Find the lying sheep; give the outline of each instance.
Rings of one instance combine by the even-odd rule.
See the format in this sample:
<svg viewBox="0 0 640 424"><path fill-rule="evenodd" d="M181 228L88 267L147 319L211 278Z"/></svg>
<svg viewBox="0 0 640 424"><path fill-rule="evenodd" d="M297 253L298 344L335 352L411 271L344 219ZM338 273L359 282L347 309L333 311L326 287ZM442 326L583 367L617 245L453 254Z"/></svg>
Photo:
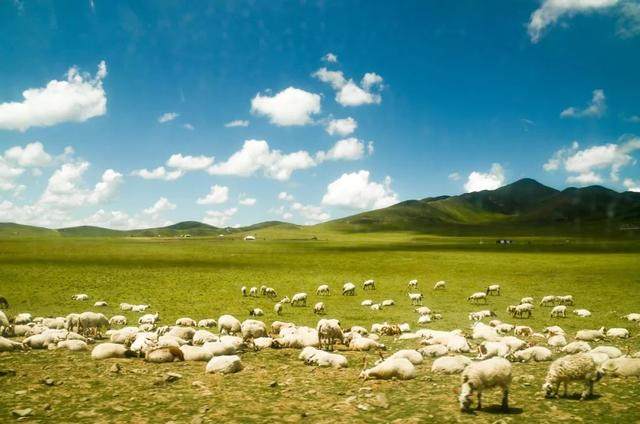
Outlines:
<svg viewBox="0 0 640 424"><path fill-rule="evenodd" d="M429 307L425 306L421 306L415 309L415 311L420 315L429 315L433 312L432 311Z"/></svg>
<svg viewBox="0 0 640 424"><path fill-rule="evenodd" d="M32 315L29 313L19 313L14 317L13 322L13 323L17 325L30 323L32 320Z"/></svg>
<svg viewBox="0 0 640 424"><path fill-rule="evenodd" d="M138 312L138 313L146 311L150 306L151 305L145 304L139 304L137 305L131 305L131 309L129 309L133 312Z"/></svg>
<svg viewBox="0 0 640 424"><path fill-rule="evenodd" d="M146 314L142 316L138 319L138 324L150 324L154 325L158 322L160 321L159 313L157 312L154 314Z"/></svg>
<svg viewBox="0 0 640 424"><path fill-rule="evenodd" d="M196 321L191 318L185 317L176 320L175 325L179 326L190 327L195 327L196 325Z"/></svg>
<svg viewBox="0 0 640 424"><path fill-rule="evenodd" d="M76 294L72 296L72 300L83 301L85 301L89 299L89 296L86 294Z"/></svg>
<svg viewBox="0 0 640 424"><path fill-rule="evenodd" d="M382 309L382 305L378 303L377 303L370 306L370 309L374 311L380 311Z"/></svg>
<svg viewBox="0 0 640 424"><path fill-rule="evenodd" d="M391 299L385 299L387 300L383 300L381 304L383 307L387 307L395 305L395 301Z"/></svg>
<svg viewBox="0 0 640 424"><path fill-rule="evenodd" d="M99 301L96 301L93 306L96 307L107 307L108 305L109 304L105 301L101 301L103 300Z"/></svg>
<svg viewBox="0 0 640 424"><path fill-rule="evenodd" d="M592 315L590 311L586 309L574 309L573 312L573 314L578 315L576 316L584 318L589 317Z"/></svg>
<svg viewBox="0 0 640 424"><path fill-rule="evenodd" d="M597 347L591 350L591 352L596 353L601 353L605 354L611 359L619 358L623 355L622 351L616 347L612 346L597 346Z"/></svg>
<svg viewBox="0 0 640 424"><path fill-rule="evenodd" d="M213 356L213 354L202 346L183 345L179 348L182 352L184 361L195 361L206 362L210 360Z"/></svg>
<svg viewBox="0 0 640 424"><path fill-rule="evenodd" d="M606 331L605 327L602 327L598 330L579 330L576 334L575 338L578 340L589 341L599 340L606 337Z"/></svg>
<svg viewBox="0 0 640 424"><path fill-rule="evenodd" d="M213 356L219 356L232 355L236 353L237 349L232 345L228 343L221 341L217 341L213 342L205 342L201 347L208 352Z"/></svg>
<svg viewBox="0 0 640 424"><path fill-rule="evenodd" d="M446 355L449 351L445 345L435 344L437 345L431 345L420 348L418 352L425 357L438 357Z"/></svg>
<svg viewBox="0 0 640 424"><path fill-rule="evenodd" d="M162 363L180 361L184 361L184 355L182 351L179 347L173 346L164 346L160 347L154 348L145 352L145 356L144 360L147 362L156 363Z"/></svg>
<svg viewBox="0 0 640 424"><path fill-rule="evenodd" d="M579 353L559 358L552 363L549 369L542 388L547 398L557 396L560 384L564 384L564 396L567 397L567 387L569 382L576 381L582 381L586 385L585 389L581 394L581 399L583 400L592 395L594 383L602 377L602 372L598 371L597 366L592 357L584 353Z"/></svg>
<svg viewBox="0 0 640 424"><path fill-rule="evenodd" d="M423 361L423 357L421 353L416 350L410 349L403 349L393 353L393 354L386 358L380 360L375 363L378 364L385 360L396 358L403 358L408 360L414 365L420 365Z"/></svg>
<svg viewBox="0 0 640 424"><path fill-rule="evenodd" d="M369 299L366 299L361 302L361 306L369 307L373 305L373 301Z"/></svg>
<svg viewBox="0 0 640 424"><path fill-rule="evenodd" d="M471 407L473 394L477 392L477 409L480 410L482 406L481 399L483 391L489 389L497 387L501 388L502 392L502 398L501 407L503 411L509 411L508 400L509 387L512 377L512 368L510 362L503 358L492 358L483 361L471 363L462 373L461 382L462 383L459 397L460 407L462 411L467 411Z"/></svg>
<svg viewBox="0 0 640 424"><path fill-rule="evenodd" d="M640 358L619 357L619 358L610 359L604 362L601 367L600 370L606 374L619 377L640 377Z"/></svg>
<svg viewBox="0 0 640 424"><path fill-rule="evenodd" d="M316 365L322 367L326 367L343 368L347 367L348 363L347 359L342 355L326 352L310 346L304 348L298 357L309 365Z"/></svg>
<svg viewBox="0 0 640 424"><path fill-rule="evenodd" d="M266 325L261 321L249 319L241 322L241 330L242 336L244 340L254 339L259 337L263 337L267 336L268 331Z"/></svg>
<svg viewBox="0 0 640 424"><path fill-rule="evenodd" d="M485 360L494 357L503 357L507 356L510 352L509 346L505 343L501 341L483 341L478 348L478 359Z"/></svg>
<svg viewBox="0 0 640 424"><path fill-rule="evenodd" d="M625 328L611 328L606 331L606 335L607 337L616 338L623 338L625 339L630 337L630 335L629 331Z"/></svg>
<svg viewBox="0 0 640 424"><path fill-rule="evenodd" d="M109 320L109 324L110 326L121 325L127 325L127 320L125 316L121 315L114 315L116 316L112 316Z"/></svg>
<svg viewBox="0 0 640 424"><path fill-rule="evenodd" d="M264 315L264 311L260 308L253 308L249 310L249 316L262 316Z"/></svg>
<svg viewBox="0 0 640 424"><path fill-rule="evenodd" d="M360 374L360 378L365 380L372 379L381 379L386 380L394 378L401 380L406 380L415 378L417 374L415 367L410 361L404 358L389 358L369 369L363 370Z"/></svg>
<svg viewBox="0 0 640 424"><path fill-rule="evenodd" d="M547 341L547 344L552 347L562 347L567 345L567 342L565 336L561 334L557 334L557 335L550 336Z"/></svg>
<svg viewBox="0 0 640 424"><path fill-rule="evenodd" d="M130 303L123 302L122 304L121 302L119 306L122 311L131 311L133 306L134 305L128 304Z"/></svg>
<svg viewBox="0 0 640 424"><path fill-rule="evenodd" d="M138 356L132 351L125 346L120 344L112 343L103 343L94 347L91 353L91 357L97 360L101 359L118 358L126 358Z"/></svg>
<svg viewBox="0 0 640 424"><path fill-rule="evenodd" d="M273 344L273 339L270 337L258 337L253 340L253 344L255 349L257 350L261 350L269 348L271 348Z"/></svg>
<svg viewBox="0 0 640 424"><path fill-rule="evenodd" d="M66 349L70 351L83 351L88 350L88 345L85 341L81 340L68 339L68 340L59 341L56 346L57 349Z"/></svg>
<svg viewBox="0 0 640 424"><path fill-rule="evenodd" d="M557 326L548 326L550 327L546 327L543 329L543 333L553 335L563 335L566 333L565 332L561 327Z"/></svg>
<svg viewBox="0 0 640 424"><path fill-rule="evenodd" d="M552 352L547 348L540 346L533 346L528 348L514 352L507 357L514 362L527 362L532 361L536 362L549 361L552 359Z"/></svg>
<svg viewBox="0 0 640 424"><path fill-rule="evenodd" d="M521 298L520 303L521 304L527 303L532 304L534 303L534 301L533 297L528 296L530 297L525 297Z"/></svg>
<svg viewBox="0 0 640 424"><path fill-rule="evenodd" d="M226 374L235 373L241 371L243 368L240 357L236 355L225 355L223 356L217 356L212 358L207 364L205 370L206 373L217 373Z"/></svg>
<svg viewBox="0 0 640 424"><path fill-rule="evenodd" d="M385 345L378 342L367 337L353 337L348 343L348 349L352 351L359 351L380 350L384 350L386 349Z"/></svg>
<svg viewBox="0 0 640 424"><path fill-rule="evenodd" d="M9 339L0 336L0 352L12 351L15 350L19 349L23 349L26 347L21 343L15 342Z"/></svg>
<svg viewBox="0 0 640 424"><path fill-rule="evenodd" d="M592 348L587 342L583 341L575 341L568 344L561 349L561 351L567 354L573 354L590 351Z"/></svg>
<svg viewBox="0 0 640 424"><path fill-rule="evenodd" d="M433 363L431 369L432 372L446 374L455 374L462 373L465 368L472 362L468 357L460 355L454 356L445 356L437 358Z"/></svg>
<svg viewBox="0 0 640 424"><path fill-rule="evenodd" d="M622 317L622 318L632 322L640 322L640 313L631 313Z"/></svg>
<svg viewBox="0 0 640 424"><path fill-rule="evenodd" d="M210 319L203 319L199 321L198 320L197 327L212 328L217 327L217 321L214 319L208 318Z"/></svg>
<svg viewBox="0 0 640 424"><path fill-rule="evenodd" d="M200 346L207 342L218 341L219 337L207 330L196 330L191 338L191 342L193 345Z"/></svg>

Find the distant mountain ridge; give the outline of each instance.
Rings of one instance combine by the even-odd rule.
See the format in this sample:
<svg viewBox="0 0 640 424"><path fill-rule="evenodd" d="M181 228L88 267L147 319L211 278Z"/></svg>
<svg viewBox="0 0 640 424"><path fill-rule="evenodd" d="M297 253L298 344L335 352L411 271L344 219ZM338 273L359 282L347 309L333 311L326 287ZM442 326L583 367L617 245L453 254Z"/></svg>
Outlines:
<svg viewBox="0 0 640 424"><path fill-rule="evenodd" d="M640 228L640 193L628 192L621 193L599 186L592 186L581 188L570 187L561 191L544 185L530 178L525 178L494 190L487 190L452 196L441 196L425 198L421 200L407 200L383 209L373 210L315 225L312 229L351 232L401 231L465 234L470 232L480 234L512 232L581 232L585 233L620 232L622 228ZM269 221L238 228L220 228L196 221L184 221L164 227L130 230L117 230L88 226L64 228L55 230L9 223L0 223L0 236L73 236L104 237L211 236L252 232L267 229L279 229L294 230L307 227L279 221Z"/></svg>

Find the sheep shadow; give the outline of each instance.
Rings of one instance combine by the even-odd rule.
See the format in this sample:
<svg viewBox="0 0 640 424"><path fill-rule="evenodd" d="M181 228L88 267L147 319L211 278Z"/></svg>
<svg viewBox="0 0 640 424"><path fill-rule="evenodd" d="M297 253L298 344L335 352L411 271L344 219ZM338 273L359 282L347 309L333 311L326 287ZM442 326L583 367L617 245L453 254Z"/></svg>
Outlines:
<svg viewBox="0 0 640 424"><path fill-rule="evenodd" d="M506 411L502 409L501 405L490 405L492 406L483 407L480 411L485 412L490 414L511 415L518 415L523 413L523 409L519 408L509 407Z"/></svg>
<svg viewBox="0 0 640 424"><path fill-rule="evenodd" d="M554 399L557 400L564 400L583 401L587 401L598 400L602 395L597 394L593 394L589 396L585 399L581 399L581 393L577 392L575 393L570 393L565 396L561 395Z"/></svg>

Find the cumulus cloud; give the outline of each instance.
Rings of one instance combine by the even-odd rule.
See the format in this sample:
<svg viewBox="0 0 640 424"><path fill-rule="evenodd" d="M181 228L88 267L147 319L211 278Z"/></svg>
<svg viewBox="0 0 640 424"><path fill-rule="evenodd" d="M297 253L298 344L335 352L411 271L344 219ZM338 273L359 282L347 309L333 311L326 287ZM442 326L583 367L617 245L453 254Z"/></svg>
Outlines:
<svg viewBox="0 0 640 424"><path fill-rule="evenodd" d="M103 86L103 81L107 74L106 64L103 60L98 66L98 70L95 76L87 74L81 74L75 66L69 69L64 81L52 80L44 88L29 88L22 93L23 100L18 102L10 102L0 103L0 129L24 131L32 127L51 126L66 122L83 122L91 118L106 114L107 98Z"/></svg>
<svg viewBox="0 0 640 424"><path fill-rule="evenodd" d="M294 196L288 193L283 191L278 194L278 199L290 202L294 200Z"/></svg>
<svg viewBox="0 0 640 424"><path fill-rule="evenodd" d="M140 229L172 225L171 221L164 218L163 213L176 209L176 205L172 203L165 197L161 197L153 205L139 213L132 215L122 211L108 211L101 209L83 219L71 221L69 225L89 225L122 230Z"/></svg>
<svg viewBox="0 0 640 424"><path fill-rule="evenodd" d="M379 85L381 85L383 81L383 78L379 75L373 72L369 72L371 73L365 73L361 81L361 86L362 86L364 90L369 90L373 87Z"/></svg>
<svg viewBox="0 0 640 424"><path fill-rule="evenodd" d="M491 167L490 172L484 173L478 171L474 171L470 173L464 187L467 192L473 192L485 190L494 190L504 185L505 181L504 170L502 166L498 163L494 163Z"/></svg>
<svg viewBox="0 0 640 424"><path fill-rule="evenodd" d="M179 115L178 113L172 112L166 112L159 117L157 121L160 123L166 123L175 120Z"/></svg>
<svg viewBox="0 0 640 424"><path fill-rule="evenodd" d="M245 206L253 206L256 204L257 200L255 198L251 198L247 197L239 200L239 204Z"/></svg>
<svg viewBox="0 0 640 424"><path fill-rule="evenodd" d="M594 117L598 118L604 115L606 108L606 98L603 89L597 89L593 91L591 101L583 110L575 107L570 107L562 111L560 115L563 118L571 118Z"/></svg>
<svg viewBox="0 0 640 424"><path fill-rule="evenodd" d="M10 148L5 151L4 156L5 159L13 162L22 167L40 167L48 165L52 162L51 156L45 151L42 143L38 142L31 143L28 143L25 147L19 146L15 146Z"/></svg>
<svg viewBox="0 0 640 424"><path fill-rule="evenodd" d="M341 89L347 82L342 71L329 71L326 67L322 67L312 74L312 76L325 83L329 84L336 90Z"/></svg>
<svg viewBox="0 0 640 424"><path fill-rule="evenodd" d="M320 113L321 109L321 97L317 94L312 93L293 87L289 87L273 96L263 95L259 93L251 100L251 109L252 113L269 117L271 123L280 126L299 126L309 124L313 122L311 115Z"/></svg>
<svg viewBox="0 0 640 424"><path fill-rule="evenodd" d="M623 38L629 38L640 34L640 3L630 1L626 1L621 5L620 16L617 23L617 35Z"/></svg>
<svg viewBox="0 0 640 424"><path fill-rule="evenodd" d="M329 213L325 212L321 207L313 205L306 205L296 202L291 205L291 209L296 212L306 220L305 223L306 225L310 225L325 221L329 219L330 217ZM283 218L287 213L286 211L283 215ZM291 217L290 215L289 218L284 218L289 220Z"/></svg>
<svg viewBox="0 0 640 424"><path fill-rule="evenodd" d="M324 56L323 55L322 60L329 63L337 63L338 61L338 56L330 52Z"/></svg>
<svg viewBox="0 0 640 424"><path fill-rule="evenodd" d="M0 191L15 191L16 189L21 190L14 180L23 174L25 170L10 163L0 156Z"/></svg>
<svg viewBox="0 0 640 424"><path fill-rule="evenodd" d="M448 175L448 179L452 181L457 181L461 179L461 175L457 172L453 172Z"/></svg>
<svg viewBox="0 0 640 424"><path fill-rule="evenodd" d="M356 120L350 117L342 119L333 119L329 121L325 128L326 132L330 135L346 136L353 133L357 128L358 125Z"/></svg>
<svg viewBox="0 0 640 424"><path fill-rule="evenodd" d="M156 168L151 170L145 169L134 170L131 174L142 178L148 180L157 180L172 181L176 180L184 175L184 172L181 170L176 170L168 171L164 166L160 166Z"/></svg>
<svg viewBox="0 0 640 424"><path fill-rule="evenodd" d="M381 101L381 96L376 93L371 90L375 88L379 90L382 86L382 77L375 73L371 72L365 74L361 81L361 86L351 79L346 79L342 71L332 71L322 67L312 74L312 76L323 82L330 84L333 89L336 90L335 100L343 106L358 106L366 104L379 104Z"/></svg>
<svg viewBox="0 0 640 424"><path fill-rule="evenodd" d="M364 156L365 148L364 142L352 137L338 141L328 152L319 151L316 155L316 159L319 163L325 160L356 160L360 159Z"/></svg>
<svg viewBox="0 0 640 424"><path fill-rule="evenodd" d="M381 95L362 89L357 84L350 80L336 94L335 100L343 106L358 106L368 104L379 104L381 101Z"/></svg>
<svg viewBox="0 0 640 424"><path fill-rule="evenodd" d="M181 170L182 171L191 171L204 170L211 166L214 161L214 157L208 157L203 155L197 156L184 156L181 154L174 154L167 160L166 165L169 167Z"/></svg>
<svg viewBox="0 0 640 424"><path fill-rule="evenodd" d="M216 227L226 227L230 219L237 213L238 209L236 208L230 208L223 211L207 211L204 218L203 217L203 222Z"/></svg>
<svg viewBox="0 0 640 424"><path fill-rule="evenodd" d="M629 178L628 178L623 181L624 188L625 187L628 191L635 192L640 192L640 181L635 181Z"/></svg>
<svg viewBox="0 0 640 424"><path fill-rule="evenodd" d="M185 123L184 125L183 123L183 128L184 128L190 131L192 131L196 128L191 124L189 123Z"/></svg>
<svg viewBox="0 0 640 424"><path fill-rule="evenodd" d="M350 173L346 173L328 185L327 190L322 200L322 204L327 205L344 207L352 209L373 209L383 208L398 203L398 199L397 195L391 188L391 179L388 175L381 184L370 180L370 173L366 170L359 170L361 171Z"/></svg>
<svg viewBox="0 0 640 424"><path fill-rule="evenodd" d="M225 186L212 185L209 193L205 196L197 199L197 204L205 205L212 204L221 204L227 202L229 192L229 188Z"/></svg>
<svg viewBox="0 0 640 424"><path fill-rule="evenodd" d="M172 203L165 197L160 197L152 206L143 210L144 214L150 215L152 216L157 215L164 212L176 209L176 205Z"/></svg>
<svg viewBox="0 0 640 424"><path fill-rule="evenodd" d="M532 13L528 24L528 31L530 38L533 43L537 43L541 37L546 28L555 24L563 17L571 17L577 14L582 14L604 10L610 8L619 4L619 0L544 0L539 8Z"/></svg>
<svg viewBox="0 0 640 424"><path fill-rule="evenodd" d="M225 124L224 126L228 128L239 127L248 127L249 125L249 121L247 120L234 120Z"/></svg>
<svg viewBox="0 0 640 424"><path fill-rule="evenodd" d="M577 142L573 143L571 147L558 150L542 167L547 171L555 171L561 169L573 175L568 176L567 182L585 185L590 184L601 183L605 180L598 172L608 171L610 180L615 182L619 180L619 173L623 167L635 164L637 160L630 154L640 149L640 138L635 137L622 140L618 143L612 143L592 146L588 148L580 150Z"/></svg>

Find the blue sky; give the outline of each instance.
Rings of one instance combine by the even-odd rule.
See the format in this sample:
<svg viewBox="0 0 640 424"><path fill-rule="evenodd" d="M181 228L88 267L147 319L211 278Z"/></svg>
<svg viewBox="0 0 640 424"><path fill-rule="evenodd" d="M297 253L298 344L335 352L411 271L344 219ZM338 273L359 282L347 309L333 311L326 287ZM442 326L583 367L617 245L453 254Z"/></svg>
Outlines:
<svg viewBox="0 0 640 424"><path fill-rule="evenodd" d="M231 1L65 2L0 1L0 159L0 220L56 227L85 224L122 228L153 226L184 220L201 220L218 226L243 225L274 219L311 224L408 199L494 188L528 176L555 187L601 184L619 191L639 189L640 130L640 3L629 0L401 2L364 1L250 2Z"/></svg>

